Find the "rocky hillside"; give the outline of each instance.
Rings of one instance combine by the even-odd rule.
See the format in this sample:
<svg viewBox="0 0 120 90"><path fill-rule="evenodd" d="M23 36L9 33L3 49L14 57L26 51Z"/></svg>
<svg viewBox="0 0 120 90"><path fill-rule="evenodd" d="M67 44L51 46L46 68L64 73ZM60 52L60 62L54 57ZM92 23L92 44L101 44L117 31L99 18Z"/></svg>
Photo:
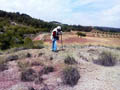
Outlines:
<svg viewBox="0 0 120 90"><path fill-rule="evenodd" d="M118 49L104 47L98 46L84 46L74 45L64 46L64 50L60 50L57 52L52 52L48 46L44 46L46 47L42 49L23 49L11 50L0 53L0 90L119 90L120 76L120 62L119 64L120 56L120 50Z"/></svg>

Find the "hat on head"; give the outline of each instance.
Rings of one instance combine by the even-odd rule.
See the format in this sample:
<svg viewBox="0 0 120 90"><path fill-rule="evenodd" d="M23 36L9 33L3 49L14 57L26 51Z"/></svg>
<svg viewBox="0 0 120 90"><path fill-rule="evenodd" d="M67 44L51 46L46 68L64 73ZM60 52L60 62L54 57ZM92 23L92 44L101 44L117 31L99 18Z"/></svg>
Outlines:
<svg viewBox="0 0 120 90"><path fill-rule="evenodd" d="M57 29L61 30L61 26L57 26Z"/></svg>

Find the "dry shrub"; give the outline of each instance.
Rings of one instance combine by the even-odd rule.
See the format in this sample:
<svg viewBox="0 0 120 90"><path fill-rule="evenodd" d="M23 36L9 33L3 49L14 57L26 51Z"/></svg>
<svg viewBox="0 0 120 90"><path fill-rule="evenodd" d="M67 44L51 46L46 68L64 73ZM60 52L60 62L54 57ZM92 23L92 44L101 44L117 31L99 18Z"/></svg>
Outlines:
<svg viewBox="0 0 120 90"><path fill-rule="evenodd" d="M18 55L10 55L12 56L8 56L6 59L7 62L10 61L18 60L18 58L19 60Z"/></svg>
<svg viewBox="0 0 120 90"><path fill-rule="evenodd" d="M27 52L26 58L28 58L32 57L32 54L28 53Z"/></svg>
<svg viewBox="0 0 120 90"><path fill-rule="evenodd" d="M2 58L0 58L0 72L5 71L3 70L8 70L8 67L4 59Z"/></svg>
<svg viewBox="0 0 120 90"><path fill-rule="evenodd" d="M97 60L94 60L94 63L99 65L106 66L115 66L117 62L117 58L116 57L113 53L109 52L102 52L99 56Z"/></svg>
<svg viewBox="0 0 120 90"><path fill-rule="evenodd" d="M43 66L43 64L42 63L38 61L35 61L31 63L31 66Z"/></svg>
<svg viewBox="0 0 120 90"><path fill-rule="evenodd" d="M22 70L21 76L21 80L25 82L34 81L35 80L37 76L36 72L32 69L27 69L23 71Z"/></svg>
<svg viewBox="0 0 120 90"><path fill-rule="evenodd" d="M18 67L21 68L19 69L23 71L27 69L31 66L29 62L25 61L23 62L19 61L18 63Z"/></svg>
<svg viewBox="0 0 120 90"><path fill-rule="evenodd" d="M77 69L72 67L68 67L64 69L62 73L62 79L64 84L72 86L76 85L79 79L80 79L80 75Z"/></svg>
<svg viewBox="0 0 120 90"><path fill-rule="evenodd" d="M8 68L7 64L0 64L0 72L7 70L8 70Z"/></svg>
<svg viewBox="0 0 120 90"><path fill-rule="evenodd" d="M69 65L76 64L77 64L76 60L72 57L71 56L67 56L64 61L64 63Z"/></svg>
<svg viewBox="0 0 120 90"><path fill-rule="evenodd" d="M54 72L54 67L50 66L45 66L39 73L40 75L45 74L49 74L50 72Z"/></svg>

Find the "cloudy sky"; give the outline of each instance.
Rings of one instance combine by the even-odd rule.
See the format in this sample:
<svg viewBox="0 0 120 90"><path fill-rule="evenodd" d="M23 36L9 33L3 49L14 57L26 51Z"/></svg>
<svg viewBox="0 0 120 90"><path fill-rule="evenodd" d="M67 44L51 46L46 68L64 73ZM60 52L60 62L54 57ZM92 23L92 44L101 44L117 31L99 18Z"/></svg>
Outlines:
<svg viewBox="0 0 120 90"><path fill-rule="evenodd" d="M120 0L0 0L0 9L2 10L16 12L25 13L30 15L35 18L41 19L47 21L57 21L68 24L75 24L86 25L101 26L118 27L120 28Z"/></svg>

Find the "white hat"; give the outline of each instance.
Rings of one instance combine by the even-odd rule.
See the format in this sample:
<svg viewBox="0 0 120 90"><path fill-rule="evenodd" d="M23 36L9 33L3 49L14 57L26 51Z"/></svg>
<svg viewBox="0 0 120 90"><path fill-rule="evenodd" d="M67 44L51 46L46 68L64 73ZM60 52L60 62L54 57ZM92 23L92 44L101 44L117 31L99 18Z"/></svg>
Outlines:
<svg viewBox="0 0 120 90"><path fill-rule="evenodd" d="M57 29L61 30L61 26L57 26Z"/></svg>

